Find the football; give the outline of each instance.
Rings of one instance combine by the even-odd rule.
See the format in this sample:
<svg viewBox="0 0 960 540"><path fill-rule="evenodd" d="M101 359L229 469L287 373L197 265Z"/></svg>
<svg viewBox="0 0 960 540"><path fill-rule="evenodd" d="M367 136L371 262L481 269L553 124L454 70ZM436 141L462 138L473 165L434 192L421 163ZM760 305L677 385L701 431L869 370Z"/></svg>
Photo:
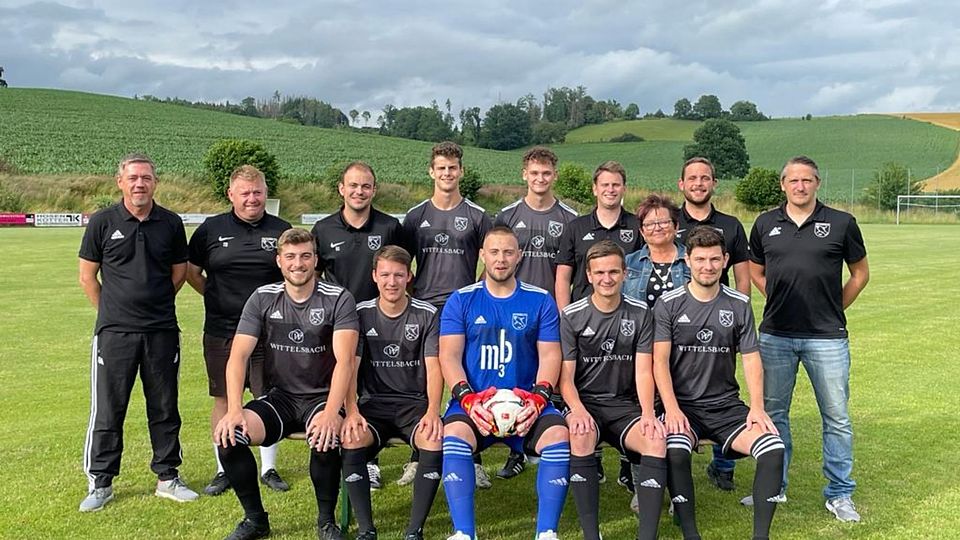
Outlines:
<svg viewBox="0 0 960 540"><path fill-rule="evenodd" d="M498 389L496 393L483 404L493 414L495 422L492 434L498 437L508 437L515 434L515 425L518 412L523 408L523 401L509 389Z"/></svg>

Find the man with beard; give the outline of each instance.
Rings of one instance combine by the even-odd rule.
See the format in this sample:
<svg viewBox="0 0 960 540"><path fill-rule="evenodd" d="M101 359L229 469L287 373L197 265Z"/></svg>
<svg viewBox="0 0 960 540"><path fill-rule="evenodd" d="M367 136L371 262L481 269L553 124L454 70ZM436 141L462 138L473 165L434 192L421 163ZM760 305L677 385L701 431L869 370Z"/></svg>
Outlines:
<svg viewBox="0 0 960 540"><path fill-rule="evenodd" d="M508 227L495 227L486 235L480 255L485 265L485 279L454 292L444 307L440 328L440 363L444 378L450 388L452 398L444 417L443 462L443 481L454 532L448 540L476 540L474 499L475 489L472 455L499 441L519 452L540 456L536 485L538 497L537 540L555 540L567 489L570 448L567 428L559 412L549 401L559 375L561 360L557 308L548 291L516 280L515 273L521 254L517 239ZM499 389L510 389L524 404L516 416L515 435L499 438L492 436L493 416L483 403Z"/></svg>
<svg viewBox="0 0 960 540"><path fill-rule="evenodd" d="M228 408L214 431L214 440L219 446L221 462L244 511L244 518L227 539L248 540L269 536L270 526L257 483L256 463L250 445L272 445L294 432L305 430L310 451L309 468L318 507L317 532L320 540L342 540L342 535L333 518L340 482L340 453L337 447L341 424L341 408L351 387L358 337L356 305L348 290L315 279L316 260L314 239L306 230L294 228L284 232L278 241L277 260L285 281L258 288L245 304L226 369ZM264 342L266 375L271 386L266 395L242 405L243 386L247 361L260 340Z"/></svg>
<svg viewBox="0 0 960 540"><path fill-rule="evenodd" d="M691 272L691 281L682 287L663 294L654 307L654 375L664 411L664 425L667 433L668 483L675 511L680 520L684 539L700 539L695 520L694 493L690 455L701 437L720 442L726 458L754 457L757 461L753 490L754 509L753 536L755 540L766 540L775 510L783 467L784 445L773 422L764 410L764 376L750 298L718 282L728 259L723 238L713 227L698 226L687 236L686 259ZM736 354L742 355L745 380L751 397L749 407L740 400L736 372Z"/></svg>
<svg viewBox="0 0 960 540"><path fill-rule="evenodd" d="M263 173L249 164L236 169L231 175L227 195L232 205L231 211L209 218L200 225L191 237L189 245L190 258L186 279L193 289L203 296L205 310L203 344L203 352L207 370L209 393L214 399L210 428L214 429L227 409L225 369L243 307L250 295L260 286L282 280L282 275L276 263L276 243L280 235L291 227L288 222L266 213L267 187ZM289 487L276 470L277 446L261 446L261 482L276 491L287 491ZM251 354L247 381L255 398L266 392L263 370L263 349L261 344ZM218 447L214 443L214 452L217 462L217 473L204 489L205 494L217 496L230 487L219 459Z"/></svg>
<svg viewBox="0 0 960 540"><path fill-rule="evenodd" d="M744 228L736 217L718 211L711 202L717 183L714 166L709 159L702 157L692 157L685 162L681 170L678 186L685 200L681 209L678 232L678 239L682 245L690 231L698 225L707 225L717 230L723 237L728 260L721 275L721 284L730 286L729 271L733 270L737 291L749 296L751 291L749 272L748 244ZM713 458L706 471L708 477L720 490L731 491L735 489L734 479L735 461L724 459L719 445L713 445Z"/></svg>

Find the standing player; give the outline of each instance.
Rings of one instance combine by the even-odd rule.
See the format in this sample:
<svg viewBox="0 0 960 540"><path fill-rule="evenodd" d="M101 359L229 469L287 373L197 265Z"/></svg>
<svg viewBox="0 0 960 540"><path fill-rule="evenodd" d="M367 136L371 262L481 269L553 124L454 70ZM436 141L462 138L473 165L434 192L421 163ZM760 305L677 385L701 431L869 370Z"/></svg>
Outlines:
<svg viewBox="0 0 960 540"><path fill-rule="evenodd" d="M492 226L492 222L482 207L461 196L459 185L463 172L461 147L453 142L441 142L432 148L429 173L434 182L433 196L410 209L403 220L404 236L415 250L417 272L414 279L413 296L428 302L441 309L452 292L477 280L478 254L485 236ZM398 483L402 485L410 484L415 476L417 459L415 452ZM478 487L489 488L491 483L478 458L474 468Z"/></svg>
<svg viewBox="0 0 960 540"><path fill-rule="evenodd" d="M500 440L516 451L540 456L536 485L538 496L537 540L554 540L567 489L570 450L568 431L558 411L548 402L559 374L561 361L557 308L548 291L518 281L514 275L521 255L516 237L507 227L495 227L486 235L481 252L486 271L484 280L453 292L442 313L440 331L440 363L444 378L451 389L452 399L444 416L443 469L444 488L455 533L447 540L475 540L474 477L471 473L472 455L498 441L491 434L493 415L482 405L498 388L511 389L525 403L516 418L516 434Z"/></svg>
<svg viewBox="0 0 960 540"><path fill-rule="evenodd" d="M736 458L752 455L757 461L753 490L755 504L753 539L767 539L775 509L783 463L784 444L763 408L764 382L750 298L718 282L728 259L723 237L711 227L699 226L688 235L686 246L687 263L691 270L691 281L682 287L664 294L655 306L654 365L656 382L665 412L670 491L685 539L699 539L695 518L693 482L691 468L691 452L700 437L721 442L725 457ZM739 398L739 388L736 378L736 354L742 355L746 383L750 394L749 409Z"/></svg>
<svg viewBox="0 0 960 540"><path fill-rule="evenodd" d="M687 236L692 229L699 225L708 225L719 231L724 238L725 248L729 256L721 276L721 285L730 285L729 270L733 270L737 290L746 295L750 295L748 244L743 226L736 217L718 211L711 202L717 183L713 164L706 157L692 157L683 164L678 186L685 199L681 209L679 227L677 233L680 243L684 244ZM707 476L720 490L731 491L735 489L734 479L735 461L723 459L720 445L713 445L713 459L707 468Z"/></svg>
<svg viewBox="0 0 960 540"><path fill-rule="evenodd" d="M317 271L321 278L340 285L349 290L358 303L377 297L377 287L371 279L373 254L382 247L388 245L406 246L401 225L397 219L374 208L372 203L376 193L376 176L371 166L361 161L354 161L347 165L341 173L337 189L344 202L339 210L314 224L312 232L316 240L318 259ZM368 464L372 489L379 489L381 484L379 461L375 460Z"/></svg>
<svg viewBox="0 0 960 540"><path fill-rule="evenodd" d="M410 254L400 246L383 247L373 257L373 278L379 290L379 297L356 305L360 322L359 411L356 400L348 397L347 414L343 430L343 475L359 528L358 539L376 539L365 460L383 449L390 438L399 436L412 447L419 449L420 463L414 485L410 520L405 533L405 540L423 540L423 527L440 483L442 428L440 413L443 385L438 359L438 316L436 307L406 295L406 287L412 278Z"/></svg>
<svg viewBox="0 0 960 540"><path fill-rule="evenodd" d="M602 440L628 456L638 483L637 496L641 513L638 534L639 539L656 539L664 487L667 482L666 450L663 427L654 412L655 385L652 368L652 319L645 302L621 294L626 266L622 249L610 240L602 240L589 248L585 258L587 276L593 288L592 295L568 305L561 314L561 339L563 346L563 364L560 382L561 393L568 407L566 418L571 440L570 480L585 540L600 540L599 523L599 485L594 450Z"/></svg>
<svg viewBox="0 0 960 540"><path fill-rule="evenodd" d="M556 176L557 157L551 150L538 146L527 151L523 158L522 176L528 187L526 196L503 208L494 220L495 225L504 225L513 230L521 246L522 255L517 272L517 279L544 289L554 294L556 274L556 258L562 233L567 224L577 216L577 212L554 196L552 189ZM525 459L523 453L511 452L503 468L497 473L498 477L506 479L514 477L525 469Z"/></svg>
<svg viewBox="0 0 960 540"><path fill-rule="evenodd" d="M321 278L344 287L353 294L357 303L375 298L378 294L376 285L370 278L372 271L372 260L375 252L386 245L406 246L400 224L397 219L374 208L372 203L376 193L376 176L371 166L361 161L354 161L346 166L339 177L338 191L344 202L339 210L314 224L311 232L316 239L318 260L317 271Z"/></svg>
<svg viewBox="0 0 960 540"><path fill-rule="evenodd" d="M236 169L231 175L227 195L232 205L231 211L209 218L199 226L190 239L189 248L190 257L186 278L191 287L203 296L205 309L203 352L207 370L209 394L215 399L211 417L211 429L215 428L227 408L225 371L236 329L246 300L259 286L283 280L276 262L276 243L280 235L291 227L288 222L266 213L265 204L268 196L265 178L262 172L249 164ZM290 488L280 477L276 469L277 446L261 446L261 482L278 491L286 491ZM249 370L249 386L255 398L267 393L263 373L263 349L261 344L251 354ZM209 495L219 495L230 486L219 459L219 453L214 443L214 451L217 461L217 473L203 491Z"/></svg>
<svg viewBox="0 0 960 540"><path fill-rule="evenodd" d="M152 198L158 181L154 164L145 154L128 154L119 164L115 180L122 193L122 202L93 214L85 231L79 253L79 281L85 294L97 312L91 359L91 411L84 451L83 468L88 477L88 494L78 507L81 512L98 511L113 499L112 481L120 472L123 443L123 425L133 385L139 370L144 393L153 455L150 468L158 477L155 495L181 502L196 500L197 495L181 481L177 469L182 462L179 435L181 420L178 409L179 333L175 309L175 297L184 280L188 255L184 226L178 215L156 204Z"/></svg>
<svg viewBox="0 0 960 540"><path fill-rule="evenodd" d="M798 366L802 362L814 389L823 424L823 471L828 481L824 493L827 508L840 521L859 521L860 517L852 500L855 484L851 477L853 465L853 431L848 411L850 354L845 312L869 281L869 269L862 235L853 215L826 206L817 200L820 178L816 163L808 157L800 156L789 160L782 170L780 183L787 200L782 206L758 216L750 235L751 259L751 277L760 292L767 297L760 329L760 347L763 360L766 407L783 436L786 447L782 495L784 499L792 447L789 414ZM841 282L845 262L851 275L846 283Z"/></svg>
<svg viewBox="0 0 960 540"><path fill-rule="evenodd" d="M257 483L256 463L249 445L274 445L292 432L305 430L311 451L309 468L318 507L317 529L320 540L341 540L342 536L334 521L334 509L338 494L341 458L337 446L341 423L341 408L350 389L358 339L356 306L351 294L343 288L316 280L316 260L314 239L306 230L293 228L282 233L277 246L277 263L283 274L284 282L261 286L247 301L237 329L226 370L228 410L214 431L214 440L220 447L220 460L244 511L244 518L227 539L248 540L269 536L270 528ZM265 373L272 386L266 395L242 405L244 379L248 359L260 341L264 341Z"/></svg>

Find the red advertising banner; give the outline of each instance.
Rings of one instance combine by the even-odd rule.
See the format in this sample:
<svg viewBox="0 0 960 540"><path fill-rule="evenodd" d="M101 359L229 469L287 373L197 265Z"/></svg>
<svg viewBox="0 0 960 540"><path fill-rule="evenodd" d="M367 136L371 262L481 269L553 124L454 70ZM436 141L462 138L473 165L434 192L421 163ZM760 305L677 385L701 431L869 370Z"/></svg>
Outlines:
<svg viewBox="0 0 960 540"><path fill-rule="evenodd" d="M34 224L34 214L12 213L0 213L0 226L26 226Z"/></svg>

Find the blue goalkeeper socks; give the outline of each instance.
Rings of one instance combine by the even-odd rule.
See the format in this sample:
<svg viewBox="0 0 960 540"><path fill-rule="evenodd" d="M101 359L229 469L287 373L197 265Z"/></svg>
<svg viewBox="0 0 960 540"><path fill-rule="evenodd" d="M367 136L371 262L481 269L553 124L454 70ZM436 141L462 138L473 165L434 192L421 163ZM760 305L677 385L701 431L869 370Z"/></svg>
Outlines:
<svg viewBox="0 0 960 540"><path fill-rule="evenodd" d="M548 530L557 531L560 517L565 502L568 486L570 451L570 446L568 442L554 443L542 449L536 482L538 499L537 532L539 534Z"/></svg>
<svg viewBox="0 0 960 540"><path fill-rule="evenodd" d="M473 459L473 451L467 442L457 437L447 436L443 438L443 451L442 470L444 490L454 530L475 537L475 515L474 510L475 474Z"/></svg>

